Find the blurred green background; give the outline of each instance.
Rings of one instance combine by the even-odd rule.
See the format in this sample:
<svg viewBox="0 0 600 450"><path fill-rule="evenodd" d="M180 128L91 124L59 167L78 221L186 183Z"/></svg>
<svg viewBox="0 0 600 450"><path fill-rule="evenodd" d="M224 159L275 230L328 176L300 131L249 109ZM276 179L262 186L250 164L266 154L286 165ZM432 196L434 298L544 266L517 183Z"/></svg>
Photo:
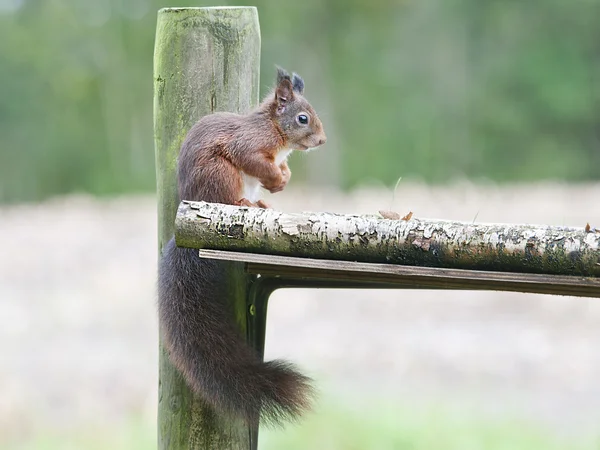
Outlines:
<svg viewBox="0 0 600 450"><path fill-rule="evenodd" d="M578 181L600 179L600 0L542 0L487 2L479 0L346 0L281 2L264 0L230 2L223 0L216 4L249 4L258 6L262 33L262 90L271 85L274 63L302 73L307 83L307 95L321 113L330 139L322 155L294 161L296 179L347 188L366 183L392 185L400 176L438 183L460 178L524 181L547 179ZM146 0L0 0L0 202L30 201L75 191L103 194L154 190L152 115L152 60L157 9L167 6L206 6L214 3Z"/></svg>
<svg viewBox="0 0 600 450"><path fill-rule="evenodd" d="M154 147L152 125L152 62L157 9L170 6L257 5L262 31L261 92L271 88L275 63L302 74L306 82L306 93L323 120L329 138L326 146L308 157L293 156L294 184L325 185L347 189L363 185L394 186L399 177L437 185L467 178L476 182L464 191L439 189L415 195L406 187L400 208L450 205L463 219L477 217L491 197L499 216L480 214L486 219L518 221L537 208L539 222L580 224L598 217L592 206L599 186L570 190L560 183L537 193L534 188L494 195L476 183L487 179L506 184L547 180L570 182L600 181L600 0L418 0L240 1L196 2L141 0L0 0L0 203L35 202L75 191L104 196L155 191ZM155 348L157 328L153 301L155 277L155 199L149 196L140 211L136 195L124 203L65 197L38 205L0 209L0 235L11 237L0 271L0 310L11 351L3 368L16 374L13 379L0 372L7 408L0 407L0 443L10 449L155 448L155 354L144 353ZM436 348L457 332L473 333L455 346L466 351L462 361L490 356L481 383L495 386L493 376L528 393L538 387L589 401L591 412L582 409L577 416L597 417L597 351L598 309L587 303L556 309L557 299L506 305L506 300L488 300L489 317L508 320L497 326L497 347L470 353L469 343L490 333L482 312L473 307L470 325L465 322L462 297L448 308L436 319L422 319L401 350L418 353L419 364L443 375L445 391L454 392L454 379L472 380L443 357L436 359L419 347L433 330L417 328L428 320L441 330L451 312L460 313L453 327L430 345ZM449 400L435 397L416 411L399 395L393 409L375 397L369 408L357 409L354 399L373 396L353 387L354 397L329 395L326 387L321 410L297 428L260 432L264 450L307 448L322 449L598 449L599 427L586 434L575 427L567 434L540 423L508 413L492 419L471 411L460 413L442 408ZM576 332L552 339L553 358L529 360L517 352L523 345L519 330L538 339L536 324L518 324L517 318L548 316L547 330L562 332L557 316ZM83 397L80 410L63 398L58 367L89 381L91 395L74 383L72 397ZM505 352L549 375L547 387L526 371L511 373L502 363ZM388 313L389 304L371 302L379 311L366 335L372 338L386 315L407 327L412 320ZM356 346L340 347L330 366L346 361L353 368ZM365 201L371 211L394 196L387 190L378 190ZM104 396L125 418L106 425L110 415L97 407ZM99 367L119 367L111 376L95 371L94 362L71 355L100 355ZM81 336L96 338L100 350L72 349ZM323 321L349 313L346 304L323 314ZM579 408L558 404L565 421ZM55 429L48 417L71 424L72 429ZM108 324L123 327L97 333L101 317ZM493 409L504 393L482 399ZM130 320L122 320L120 307L131 307ZM96 419L83 427L82 410ZM419 298L414 310L432 312ZM353 210L357 203L349 196L343 210ZM560 358L571 353L581 360L576 364ZM385 352L369 341L368 354ZM450 217L448 210L433 209L432 215ZM330 197L312 209L331 208ZM48 348L65 358L44 358ZM537 351L546 342L541 338L530 346ZM129 334L148 328L135 342ZM557 378L551 368L564 368L566 373ZM148 366L131 364L136 355ZM565 389L568 384L581 391L576 395ZM529 314L524 305L539 305ZM351 317L365 319L362 309ZM314 189L303 198L315 200ZM402 370L402 383L412 378ZM316 343L307 354L319 353ZM30 412L41 408L40 419Z"/></svg>

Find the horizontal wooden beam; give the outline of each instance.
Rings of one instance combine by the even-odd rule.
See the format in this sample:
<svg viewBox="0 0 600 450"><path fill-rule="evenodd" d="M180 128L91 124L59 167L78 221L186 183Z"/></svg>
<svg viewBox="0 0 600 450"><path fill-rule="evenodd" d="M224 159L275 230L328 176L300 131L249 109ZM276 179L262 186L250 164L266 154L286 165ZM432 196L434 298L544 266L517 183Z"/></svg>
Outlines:
<svg viewBox="0 0 600 450"><path fill-rule="evenodd" d="M199 257L224 260L244 262L249 273L281 279L281 287L353 287L431 289L486 290L507 291L587 297L600 297L600 278L591 277L517 273L409 266L390 264L366 263L294 257L204 249L199 251Z"/></svg>
<svg viewBox="0 0 600 450"><path fill-rule="evenodd" d="M338 261L391 264L395 265L512 273L600 277L600 233L582 228L542 225L512 224L490 224L413 218L409 220L385 219L376 215L346 215L321 212L289 214L270 209L250 208L202 202L184 202L180 204L176 221L176 240L178 246Z"/></svg>

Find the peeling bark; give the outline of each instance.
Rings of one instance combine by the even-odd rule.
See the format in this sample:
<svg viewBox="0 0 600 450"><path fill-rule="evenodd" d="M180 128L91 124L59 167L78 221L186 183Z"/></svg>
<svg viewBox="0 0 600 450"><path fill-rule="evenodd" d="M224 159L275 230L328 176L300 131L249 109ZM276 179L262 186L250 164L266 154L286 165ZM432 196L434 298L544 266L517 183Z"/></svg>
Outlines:
<svg viewBox="0 0 600 450"><path fill-rule="evenodd" d="M600 233L587 232L582 228L575 228L541 225L463 223L439 220L390 220L375 216L342 215L327 213L312 213L290 214L277 211L198 202L184 202L180 204L176 221L176 238L178 246L325 259L447 268L529 273L572 275L600 277Z"/></svg>

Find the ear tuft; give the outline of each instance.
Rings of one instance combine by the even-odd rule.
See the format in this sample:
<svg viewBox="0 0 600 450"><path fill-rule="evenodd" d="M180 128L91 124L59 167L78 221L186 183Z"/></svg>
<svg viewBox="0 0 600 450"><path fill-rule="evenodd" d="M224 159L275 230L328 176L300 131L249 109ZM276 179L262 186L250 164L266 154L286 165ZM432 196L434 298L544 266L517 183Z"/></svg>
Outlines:
<svg viewBox="0 0 600 450"><path fill-rule="evenodd" d="M289 73L284 69L279 66L276 66L277 70L277 84L279 85L282 81L286 79L291 81L291 79Z"/></svg>
<svg viewBox="0 0 600 450"><path fill-rule="evenodd" d="M277 85L275 91L275 100L277 104L277 112L279 115L284 113L288 102L293 100L293 86L291 78L288 72L281 68L282 67L277 67Z"/></svg>
<svg viewBox="0 0 600 450"><path fill-rule="evenodd" d="M303 94L304 90L304 81L298 74L294 73L293 74L292 78L293 90L301 95Z"/></svg>

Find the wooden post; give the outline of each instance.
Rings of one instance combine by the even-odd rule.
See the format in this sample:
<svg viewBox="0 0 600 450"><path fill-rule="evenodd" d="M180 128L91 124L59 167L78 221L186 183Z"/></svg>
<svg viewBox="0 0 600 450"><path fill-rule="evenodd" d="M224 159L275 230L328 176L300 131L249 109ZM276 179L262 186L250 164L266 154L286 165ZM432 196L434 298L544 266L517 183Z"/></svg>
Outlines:
<svg viewBox="0 0 600 450"><path fill-rule="evenodd" d="M158 205L158 237L159 253L174 233L174 221L178 203L176 176L177 155L187 131L201 117L216 111L240 112L249 110L258 103L259 85L260 35L257 10L253 7L219 8L168 8L159 10L154 57L154 123ZM249 430L247 426L217 414L200 399L192 394L180 374L170 363L164 348L161 343L159 366L158 444L159 450L232 449L250 449L250 436L256 436L256 430ZM230 298L241 330L245 333L248 319L246 301L249 278L243 271L242 263L225 263L228 269L231 292Z"/></svg>

